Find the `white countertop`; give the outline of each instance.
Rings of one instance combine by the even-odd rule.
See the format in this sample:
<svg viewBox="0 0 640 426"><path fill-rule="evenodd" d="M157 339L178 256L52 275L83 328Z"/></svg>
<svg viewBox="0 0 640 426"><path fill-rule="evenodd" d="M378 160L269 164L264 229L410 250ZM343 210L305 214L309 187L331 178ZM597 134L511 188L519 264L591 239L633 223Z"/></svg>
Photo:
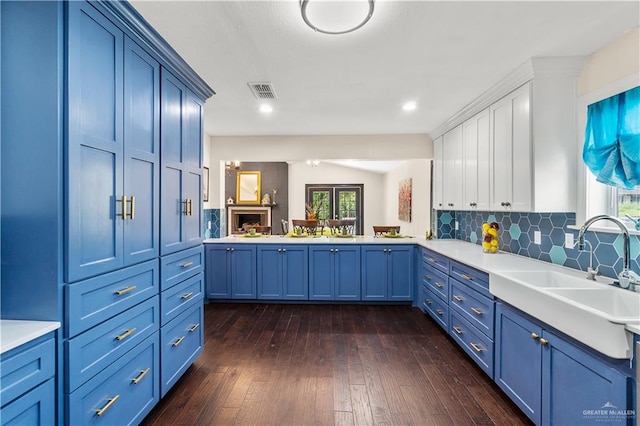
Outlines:
<svg viewBox="0 0 640 426"><path fill-rule="evenodd" d="M0 320L0 354L4 353L21 345L29 342L52 331L56 330L61 327L59 322L41 321L13 320Z"/></svg>
<svg viewBox="0 0 640 426"><path fill-rule="evenodd" d="M302 237L296 237L280 235L262 235L253 237L249 237L242 235L238 236L230 236L222 238L213 238L204 240L204 244L228 244L232 243L259 244L352 244L416 244L419 239L411 236L393 237L395 238L386 237L360 236L342 237L316 236L310 237L306 236Z"/></svg>

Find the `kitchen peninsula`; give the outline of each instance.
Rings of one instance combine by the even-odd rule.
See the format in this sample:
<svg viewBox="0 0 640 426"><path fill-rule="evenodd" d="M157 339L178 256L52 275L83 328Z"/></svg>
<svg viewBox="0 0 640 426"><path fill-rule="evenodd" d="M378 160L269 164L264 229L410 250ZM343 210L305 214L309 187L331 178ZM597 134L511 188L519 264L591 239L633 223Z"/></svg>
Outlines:
<svg viewBox="0 0 640 426"><path fill-rule="evenodd" d="M411 303L433 318L470 357L521 409L535 424L574 423L584 420L583 411L610 402L621 410L620 423L625 424L628 413L634 411L635 390L634 372L637 367L633 346L638 339L638 325L632 318L640 318L640 294L584 279L583 272L508 253L486 254L479 245L455 240L426 240L420 237L380 238L361 236L347 238L325 237L304 238L275 236L239 237L205 240L206 298L230 300L323 302L340 303ZM600 291L602 297L611 297L626 301L629 311L616 310L609 313L604 307L596 308L579 295Z"/></svg>

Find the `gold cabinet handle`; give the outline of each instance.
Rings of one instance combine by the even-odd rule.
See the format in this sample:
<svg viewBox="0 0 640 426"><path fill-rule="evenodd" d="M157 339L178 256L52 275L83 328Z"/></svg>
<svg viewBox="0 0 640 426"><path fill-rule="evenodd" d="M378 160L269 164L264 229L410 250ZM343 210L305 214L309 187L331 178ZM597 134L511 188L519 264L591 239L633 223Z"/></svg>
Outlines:
<svg viewBox="0 0 640 426"><path fill-rule="evenodd" d="M136 289L138 287L136 286L130 286L120 290L116 290L114 293L115 295L120 296L128 293Z"/></svg>
<svg viewBox="0 0 640 426"><path fill-rule="evenodd" d="M183 336L179 338L172 344L173 347L177 347L178 346L182 343L185 338L185 336Z"/></svg>
<svg viewBox="0 0 640 426"><path fill-rule="evenodd" d="M429 299L425 299L425 301L427 305L431 305L432 303L433 302Z"/></svg>
<svg viewBox="0 0 640 426"><path fill-rule="evenodd" d="M138 329L134 327L125 331L125 332L117 336L116 336L115 340L120 341L128 337L132 334Z"/></svg>
<svg viewBox="0 0 640 426"><path fill-rule="evenodd" d="M461 274L462 278L463 278L468 281L472 280L474 278L466 274Z"/></svg>
<svg viewBox="0 0 640 426"><path fill-rule="evenodd" d="M188 331L191 333L195 331L199 328L200 324L201 323L196 323L198 324L193 325Z"/></svg>
<svg viewBox="0 0 640 426"><path fill-rule="evenodd" d="M119 201L121 204L121 213L117 214L117 216L121 216L122 218L122 220L126 220L126 210L127 198L124 194Z"/></svg>
<svg viewBox="0 0 640 426"><path fill-rule="evenodd" d="M531 334L532 339L536 340L540 337L537 333L533 332Z"/></svg>
<svg viewBox="0 0 640 426"><path fill-rule="evenodd" d="M443 287L443 284L439 283L440 282L436 282L434 283L436 287L441 288Z"/></svg>
<svg viewBox="0 0 640 426"><path fill-rule="evenodd" d="M440 309L436 309L436 313L440 316L441 316L445 313Z"/></svg>
<svg viewBox="0 0 640 426"><path fill-rule="evenodd" d="M134 219L135 213L135 196L131 196L129 200L130 208L130 212L128 215L128 217L132 220Z"/></svg>
<svg viewBox="0 0 640 426"><path fill-rule="evenodd" d="M428 261L434 263L438 263L438 261L436 259L432 258L428 258Z"/></svg>
<svg viewBox="0 0 640 426"><path fill-rule="evenodd" d="M189 205L188 215L191 216L193 215L193 201L192 199L188 199L188 207Z"/></svg>
<svg viewBox="0 0 640 426"><path fill-rule="evenodd" d="M95 411L97 416L102 416L106 411L110 409L115 402L119 399L120 395L117 395L112 398L109 398L107 402L101 409Z"/></svg>
<svg viewBox="0 0 640 426"><path fill-rule="evenodd" d="M185 300L188 299L193 296L194 293L193 292L189 292L184 294L181 296L181 299Z"/></svg>
<svg viewBox="0 0 640 426"><path fill-rule="evenodd" d="M454 331L458 334L462 334L463 332L463 330L456 326L453 326Z"/></svg>
<svg viewBox="0 0 640 426"><path fill-rule="evenodd" d="M189 201L190 200L186 199L182 202L184 205L184 209L182 213L184 214L182 215L189 215L188 205Z"/></svg>
<svg viewBox="0 0 640 426"><path fill-rule="evenodd" d="M543 338L540 338L539 340L542 345L546 345L548 344L548 340Z"/></svg>
<svg viewBox="0 0 640 426"><path fill-rule="evenodd" d="M463 300L463 298L457 295L454 295L452 296L454 300L458 302L462 302Z"/></svg>
<svg viewBox="0 0 640 426"><path fill-rule="evenodd" d="M144 370L140 372L140 373L136 378L132 379L132 384L137 384L147 375L150 370L150 368L148 368Z"/></svg>
<svg viewBox="0 0 640 426"><path fill-rule="evenodd" d="M471 307L470 310L474 313L479 316L483 315L483 312L473 307Z"/></svg>
<svg viewBox="0 0 640 426"><path fill-rule="evenodd" d="M476 344L470 342L470 344L475 351L479 353L483 351L483 349Z"/></svg>
<svg viewBox="0 0 640 426"><path fill-rule="evenodd" d="M185 263L179 266L182 268L186 268L193 265L193 262L190 261Z"/></svg>

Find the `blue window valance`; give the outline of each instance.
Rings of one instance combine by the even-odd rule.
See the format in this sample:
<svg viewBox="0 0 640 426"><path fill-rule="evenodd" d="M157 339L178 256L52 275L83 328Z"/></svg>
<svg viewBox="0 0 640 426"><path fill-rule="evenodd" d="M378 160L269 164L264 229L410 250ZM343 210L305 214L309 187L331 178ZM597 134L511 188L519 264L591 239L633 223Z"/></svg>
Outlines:
<svg viewBox="0 0 640 426"><path fill-rule="evenodd" d="M640 184L640 86L588 106L587 119L583 157L585 163L596 177L599 182L622 189L633 189Z"/></svg>

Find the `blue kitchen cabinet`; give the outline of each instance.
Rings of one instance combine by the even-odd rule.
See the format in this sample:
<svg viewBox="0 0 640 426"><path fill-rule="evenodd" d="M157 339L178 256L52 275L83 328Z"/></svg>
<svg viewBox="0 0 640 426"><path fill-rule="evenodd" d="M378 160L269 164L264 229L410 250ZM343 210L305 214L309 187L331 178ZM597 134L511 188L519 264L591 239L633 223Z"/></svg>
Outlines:
<svg viewBox="0 0 640 426"><path fill-rule="evenodd" d="M159 151L159 63L139 47L108 19L89 4L82 2L69 2L68 7L69 27L68 79L74 83L69 85L67 186L68 266L68 280L72 282L156 257L158 253Z"/></svg>
<svg viewBox="0 0 640 426"><path fill-rule="evenodd" d="M202 123L202 103L184 84L163 68L161 78L161 112L162 116L161 127L162 170L161 225L161 255L167 255L202 243L201 196L201 178L202 150L201 145Z"/></svg>
<svg viewBox="0 0 640 426"><path fill-rule="evenodd" d="M333 300L356 301L361 300L361 247L356 245L339 245L333 246L325 245L309 246L309 300Z"/></svg>
<svg viewBox="0 0 640 426"><path fill-rule="evenodd" d="M386 246L378 245L362 246L362 268L363 272L362 283L362 300L381 301L410 301L414 300L413 289L413 268L414 246L408 245L392 245Z"/></svg>
<svg viewBox="0 0 640 426"><path fill-rule="evenodd" d="M4 353L0 357L0 409L0 425L17 425L22 426L56 424L55 417L56 395L54 378L56 369L55 350L56 343L54 333L49 333L34 340Z"/></svg>
<svg viewBox="0 0 640 426"><path fill-rule="evenodd" d="M247 244L230 244L226 245L208 244L205 251L205 277L207 298L212 299L257 299L256 251L256 246Z"/></svg>
<svg viewBox="0 0 640 426"><path fill-rule="evenodd" d="M631 391L631 379L617 360L611 360L563 337L544 324L502 303L498 303L497 308L495 381L535 424L629 424L628 410L632 410Z"/></svg>
<svg viewBox="0 0 640 426"><path fill-rule="evenodd" d="M275 245L270 244L257 246L257 299L272 300L308 300L308 249L306 245L293 244L287 245Z"/></svg>

